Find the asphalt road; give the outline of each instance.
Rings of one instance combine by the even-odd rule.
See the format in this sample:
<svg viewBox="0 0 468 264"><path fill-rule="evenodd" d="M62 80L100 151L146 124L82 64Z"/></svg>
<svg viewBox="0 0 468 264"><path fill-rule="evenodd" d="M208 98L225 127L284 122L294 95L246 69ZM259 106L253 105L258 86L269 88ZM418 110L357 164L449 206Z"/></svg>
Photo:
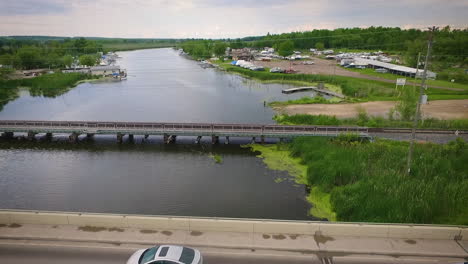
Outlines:
<svg viewBox="0 0 468 264"><path fill-rule="evenodd" d="M98 244L77 244L56 242L4 241L0 241L0 263L5 264L53 264L57 263L64 264L115 264L120 263L125 264L127 259L139 246L113 246ZM458 260L439 260L408 257L364 256L348 256L336 257L332 260L329 258L321 258L316 255L298 255L297 253L279 252L272 251L259 252L247 250L200 249L204 258L204 264L235 264L239 263L266 264L340 264L375 263L373 264L388 263L419 263L454 263Z"/></svg>

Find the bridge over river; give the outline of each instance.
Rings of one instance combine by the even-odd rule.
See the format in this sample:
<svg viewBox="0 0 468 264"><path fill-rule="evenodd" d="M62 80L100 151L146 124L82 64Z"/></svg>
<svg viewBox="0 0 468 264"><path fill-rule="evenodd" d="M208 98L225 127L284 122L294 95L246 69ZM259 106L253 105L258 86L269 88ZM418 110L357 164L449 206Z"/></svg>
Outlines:
<svg viewBox="0 0 468 264"><path fill-rule="evenodd" d="M96 134L117 135L117 141L122 142L123 136L128 135L131 140L134 135L142 135L147 138L151 135L163 136L166 143L174 142L177 136L193 136L197 137L197 144L203 136L207 136L211 137L213 143L217 143L220 137L226 137L226 143L229 143L229 137L250 137L255 141L258 137L262 143L267 138L276 138L283 139L304 136L318 136L335 137L342 133L352 133L364 138L370 138L368 128L364 127L320 126L299 126L277 125L243 124L221 124L199 123L160 123L138 122L111 122L89 121L34 121L12 120L0 121L0 131L4 137L11 137L16 133L28 133L28 138L33 139L37 133L45 133L47 137L52 137L53 133L66 133L70 134L70 141L76 141L79 135L86 134L89 138Z"/></svg>

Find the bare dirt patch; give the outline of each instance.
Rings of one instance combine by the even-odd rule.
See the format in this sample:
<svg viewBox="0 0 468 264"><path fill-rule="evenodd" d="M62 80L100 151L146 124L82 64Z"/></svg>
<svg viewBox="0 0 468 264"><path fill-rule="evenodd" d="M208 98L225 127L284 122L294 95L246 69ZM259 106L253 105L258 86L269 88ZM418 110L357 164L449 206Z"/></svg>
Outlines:
<svg viewBox="0 0 468 264"><path fill-rule="evenodd" d="M167 236L171 236L173 233L170 231L162 231L161 233Z"/></svg>
<svg viewBox="0 0 468 264"><path fill-rule="evenodd" d="M292 105L281 107L276 107L275 110L291 115L296 114L327 115L335 116L338 118L349 118L356 117L358 113L358 109L361 107L366 110L370 116L375 116L388 117L388 114L391 108L395 106L396 102L388 101L374 101L376 102L371 102L347 104L318 104L296 105ZM463 100L443 100L431 101L427 104L422 106L422 114L424 118L453 119L461 119L468 118L468 99Z"/></svg>

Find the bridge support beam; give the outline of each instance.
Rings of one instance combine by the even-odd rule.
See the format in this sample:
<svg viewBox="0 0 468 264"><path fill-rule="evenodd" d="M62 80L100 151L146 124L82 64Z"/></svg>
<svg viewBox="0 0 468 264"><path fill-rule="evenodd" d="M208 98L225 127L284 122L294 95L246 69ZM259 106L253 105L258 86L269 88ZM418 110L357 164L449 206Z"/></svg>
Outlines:
<svg viewBox="0 0 468 264"><path fill-rule="evenodd" d="M49 141L52 140L53 136L53 133L49 133L51 132L45 134L45 139Z"/></svg>
<svg viewBox="0 0 468 264"><path fill-rule="evenodd" d="M265 137L263 134L261 137L261 144L264 144L265 142Z"/></svg>
<svg viewBox="0 0 468 264"><path fill-rule="evenodd" d="M226 136L225 144L228 145L229 143L229 139L230 141L229 136Z"/></svg>
<svg viewBox="0 0 468 264"><path fill-rule="evenodd" d="M167 138L166 144L175 143L176 141L176 137L178 136L174 135L171 135L167 137Z"/></svg>
<svg viewBox="0 0 468 264"><path fill-rule="evenodd" d="M124 134L118 133L117 134L117 141L120 145L123 141Z"/></svg>
<svg viewBox="0 0 468 264"><path fill-rule="evenodd" d="M14 132L3 132L1 136L4 138L10 139L14 137Z"/></svg>
<svg viewBox="0 0 468 264"><path fill-rule="evenodd" d="M195 144L200 144L202 137L203 136L198 136L196 140L195 139Z"/></svg>
<svg viewBox="0 0 468 264"><path fill-rule="evenodd" d="M256 139L257 138L253 137L252 138L251 144L255 144L256 143Z"/></svg>
<svg viewBox="0 0 468 264"><path fill-rule="evenodd" d="M217 136L213 135L212 138L212 142L213 146L214 144L218 144L219 142L219 136Z"/></svg>
<svg viewBox="0 0 468 264"><path fill-rule="evenodd" d="M79 134L75 133L72 133L71 135L70 133L69 140L71 143L75 143L79 141L78 140Z"/></svg>
<svg viewBox="0 0 468 264"><path fill-rule="evenodd" d="M27 135L27 139L31 141L33 141L35 138L35 136L37 133L30 131L29 131Z"/></svg>

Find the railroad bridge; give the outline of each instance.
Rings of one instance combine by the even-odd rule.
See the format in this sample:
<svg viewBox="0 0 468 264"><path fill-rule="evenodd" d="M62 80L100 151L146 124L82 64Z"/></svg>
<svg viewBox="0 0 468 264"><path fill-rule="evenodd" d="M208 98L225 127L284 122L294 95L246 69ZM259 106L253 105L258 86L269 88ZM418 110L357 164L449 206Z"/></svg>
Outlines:
<svg viewBox="0 0 468 264"><path fill-rule="evenodd" d="M117 135L117 141L121 143L126 134L131 141L135 135L143 135L146 139L151 135L163 136L164 142L169 143L174 142L177 136L192 136L197 137L196 143L199 143L202 137L206 136L211 137L213 144L218 143L221 136L226 138L225 143L229 143L229 137L250 137L254 143L258 137L262 143L268 138L276 138L283 139L304 136L317 136L334 137L344 133L352 133L364 138L370 138L368 128L364 127L318 126L299 126L277 125L239 124L221 124L199 123L161 123L139 122L111 122L89 121L34 121L12 120L4 120L0 122L0 131L4 137L13 137L14 133L27 133L28 139L34 139L37 133L45 133L46 137L52 138L53 133L65 133L70 134L69 139L73 142L78 140L78 136L86 134L89 138L96 134L113 135Z"/></svg>

